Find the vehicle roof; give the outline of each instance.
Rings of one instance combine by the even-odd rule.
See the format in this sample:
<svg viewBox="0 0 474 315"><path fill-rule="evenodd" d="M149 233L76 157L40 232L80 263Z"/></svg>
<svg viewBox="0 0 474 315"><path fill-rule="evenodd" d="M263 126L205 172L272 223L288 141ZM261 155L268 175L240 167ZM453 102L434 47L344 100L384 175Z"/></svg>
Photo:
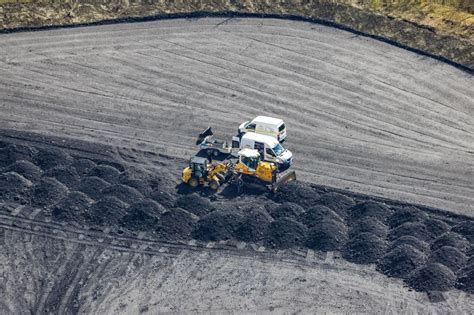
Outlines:
<svg viewBox="0 0 474 315"><path fill-rule="evenodd" d="M260 134L252 132L246 132L242 137L242 139L247 139L260 142L266 143L269 145L273 148L275 146L279 143L277 139L271 136L267 135Z"/></svg>
<svg viewBox="0 0 474 315"><path fill-rule="evenodd" d="M282 121L284 120L277 118L265 116L257 116L251 121L257 123L261 123L274 125L278 125L284 122Z"/></svg>
<svg viewBox="0 0 474 315"><path fill-rule="evenodd" d="M254 149L244 148L237 153L240 155L250 157L259 157L260 155L258 151Z"/></svg>
<svg viewBox="0 0 474 315"><path fill-rule="evenodd" d="M207 162L207 158L196 156L195 156L191 158L191 162L193 163L204 164Z"/></svg>

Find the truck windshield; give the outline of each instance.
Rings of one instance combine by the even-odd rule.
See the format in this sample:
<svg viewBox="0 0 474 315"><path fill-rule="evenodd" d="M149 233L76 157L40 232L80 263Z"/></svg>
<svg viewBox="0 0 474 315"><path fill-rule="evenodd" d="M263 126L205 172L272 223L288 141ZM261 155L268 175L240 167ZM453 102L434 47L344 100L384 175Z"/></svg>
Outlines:
<svg viewBox="0 0 474 315"><path fill-rule="evenodd" d="M276 155L277 156L281 155L285 150L281 144L277 144L276 146L272 148L272 149Z"/></svg>

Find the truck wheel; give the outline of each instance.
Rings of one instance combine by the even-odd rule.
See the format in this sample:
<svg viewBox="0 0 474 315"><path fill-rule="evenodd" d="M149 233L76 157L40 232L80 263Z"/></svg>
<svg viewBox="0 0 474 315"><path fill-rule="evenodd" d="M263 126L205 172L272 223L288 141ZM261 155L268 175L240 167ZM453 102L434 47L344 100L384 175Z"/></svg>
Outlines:
<svg viewBox="0 0 474 315"><path fill-rule="evenodd" d="M196 188L199 184L199 183L198 179L193 177L193 178L190 179L188 183L191 187Z"/></svg>
<svg viewBox="0 0 474 315"><path fill-rule="evenodd" d="M217 190L218 189L220 185L219 184L216 180L214 180L209 183L209 187L213 190Z"/></svg>

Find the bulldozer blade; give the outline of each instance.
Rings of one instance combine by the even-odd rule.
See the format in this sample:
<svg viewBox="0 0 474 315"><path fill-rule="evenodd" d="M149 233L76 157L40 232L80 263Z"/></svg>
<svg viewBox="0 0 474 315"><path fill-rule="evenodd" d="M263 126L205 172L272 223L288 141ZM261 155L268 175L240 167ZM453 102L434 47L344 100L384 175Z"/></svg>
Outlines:
<svg viewBox="0 0 474 315"><path fill-rule="evenodd" d="M296 180L296 174L294 170L286 170L286 171L279 173L276 177L276 179L272 185L272 191L276 193L280 186L288 182L290 182Z"/></svg>

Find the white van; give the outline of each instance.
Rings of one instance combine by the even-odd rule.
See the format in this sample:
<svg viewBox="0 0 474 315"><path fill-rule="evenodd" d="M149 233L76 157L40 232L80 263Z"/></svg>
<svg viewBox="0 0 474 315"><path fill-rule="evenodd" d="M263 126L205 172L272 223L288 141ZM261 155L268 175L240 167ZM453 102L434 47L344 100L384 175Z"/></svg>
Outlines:
<svg viewBox="0 0 474 315"><path fill-rule="evenodd" d="M242 149L246 148L258 150L262 157L262 160L276 163L282 168L286 168L290 166L293 161L292 152L286 149L281 145L277 139L271 136L265 135L260 134L252 132L248 132L241 136L234 136L232 140L232 147L235 148Z"/></svg>
<svg viewBox="0 0 474 315"><path fill-rule="evenodd" d="M275 137L278 141L283 142L287 136L285 122L281 119L264 116L258 116L251 121L247 121L243 123L239 126L239 134L243 134L249 132L253 132L270 136Z"/></svg>

